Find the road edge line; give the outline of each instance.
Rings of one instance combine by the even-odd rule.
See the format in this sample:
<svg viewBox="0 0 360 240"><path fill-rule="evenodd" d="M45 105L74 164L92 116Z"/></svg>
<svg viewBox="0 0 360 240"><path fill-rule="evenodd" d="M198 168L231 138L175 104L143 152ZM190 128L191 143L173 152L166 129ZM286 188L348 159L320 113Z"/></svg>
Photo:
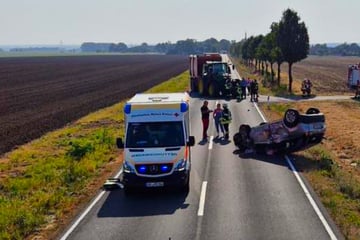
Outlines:
<svg viewBox="0 0 360 240"><path fill-rule="evenodd" d="M286 154L284 157L286 160L302 189L310 203L319 218L328 234L331 240L336 240L338 239L331 228L329 224L322 213L306 186L302 180L297 170L291 161L291 160ZM264 122L268 122L264 116L260 110L256 102L254 105Z"/></svg>
<svg viewBox="0 0 360 240"><path fill-rule="evenodd" d="M337 238L330 226L321 212L318 206L304 183L295 167L288 156L286 155L285 154L285 158L290 167L298 182L302 188L305 194L316 213L326 230L332 240L337 240Z"/></svg>
<svg viewBox="0 0 360 240"><path fill-rule="evenodd" d="M103 197L106 192L105 190L102 190L96 197L92 202L85 210L77 219L71 226L62 236L60 239L61 240L66 240L70 235L76 228L80 223L86 216L99 200ZM115 178L118 178L121 174L123 170L122 167L119 172L115 175Z"/></svg>

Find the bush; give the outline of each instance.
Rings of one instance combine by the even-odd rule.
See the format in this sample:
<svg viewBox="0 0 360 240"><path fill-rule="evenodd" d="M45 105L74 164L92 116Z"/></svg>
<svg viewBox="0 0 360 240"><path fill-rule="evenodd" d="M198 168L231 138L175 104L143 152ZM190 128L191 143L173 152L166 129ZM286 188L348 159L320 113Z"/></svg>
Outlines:
<svg viewBox="0 0 360 240"><path fill-rule="evenodd" d="M67 155L72 157L76 159L77 160L79 160L85 156L85 155L94 151L94 149L93 145L89 142L78 140L70 142L70 146L71 146L67 154Z"/></svg>

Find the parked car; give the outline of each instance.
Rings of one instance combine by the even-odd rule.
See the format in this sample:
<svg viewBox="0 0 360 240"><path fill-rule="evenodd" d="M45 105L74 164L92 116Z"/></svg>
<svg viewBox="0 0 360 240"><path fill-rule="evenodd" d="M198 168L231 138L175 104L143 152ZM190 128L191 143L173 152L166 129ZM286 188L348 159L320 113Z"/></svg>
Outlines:
<svg viewBox="0 0 360 240"><path fill-rule="evenodd" d="M257 152L270 154L277 153L288 153L303 150L320 143L324 137L326 128L325 121L325 116L316 108L309 108L305 114L300 114L296 109L288 109L285 113L283 119L274 122L262 123L258 126L254 127L250 127L249 125L243 124L239 127L239 132L232 137L235 144L239 149L240 152L244 152L248 149L252 149Z"/></svg>

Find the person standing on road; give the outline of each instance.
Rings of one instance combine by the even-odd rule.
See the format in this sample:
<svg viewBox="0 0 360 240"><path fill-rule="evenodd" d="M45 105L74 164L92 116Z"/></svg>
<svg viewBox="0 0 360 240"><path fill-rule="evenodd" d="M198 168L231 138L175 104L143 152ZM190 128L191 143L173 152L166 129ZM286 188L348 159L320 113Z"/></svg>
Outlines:
<svg viewBox="0 0 360 240"><path fill-rule="evenodd" d="M214 117L215 126L217 133L217 137L219 137L219 127L222 133L224 137L225 135L224 136L224 131L223 124L222 126L220 119L221 121L222 113L221 105L222 104L218 103L216 108L213 112L213 119Z"/></svg>
<svg viewBox="0 0 360 240"><path fill-rule="evenodd" d="M202 121L203 125L203 140L207 140L207 132L209 125L209 113L213 111L208 108L208 101L205 100L203 103L203 105L200 110L201 110Z"/></svg>
<svg viewBox="0 0 360 240"><path fill-rule="evenodd" d="M247 90L248 94L246 95L250 96L251 88L251 82L252 82L250 78L251 77L248 77L247 82Z"/></svg>
<svg viewBox="0 0 360 240"><path fill-rule="evenodd" d="M225 139L228 140L229 138L229 124L230 124L232 119L230 110L228 108L227 104L225 103L224 102L223 107L221 120L221 124L223 125L225 132Z"/></svg>
<svg viewBox="0 0 360 240"><path fill-rule="evenodd" d="M258 100L258 84L256 79L254 79L251 83L250 89L252 90L250 90L251 94L250 101L253 102L253 101L257 102Z"/></svg>
<svg viewBox="0 0 360 240"><path fill-rule="evenodd" d="M246 94L247 82L245 78L242 78L240 85L241 85L242 95L241 99L246 99Z"/></svg>

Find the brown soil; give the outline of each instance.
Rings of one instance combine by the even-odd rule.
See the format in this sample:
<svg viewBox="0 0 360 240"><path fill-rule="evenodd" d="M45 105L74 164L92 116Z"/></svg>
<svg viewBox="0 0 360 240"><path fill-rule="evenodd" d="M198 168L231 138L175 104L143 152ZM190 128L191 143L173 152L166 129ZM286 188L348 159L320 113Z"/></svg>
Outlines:
<svg viewBox="0 0 360 240"><path fill-rule="evenodd" d="M35 57L13 58L0 58L0 154L7 152L16 146L23 144L42 135L46 132L61 127L70 122L98 109L111 105L131 96L137 92L141 92L174 76L179 74L187 69L186 56L144 55L117 55L115 56L83 56L61 57Z"/></svg>
<svg viewBox="0 0 360 240"><path fill-rule="evenodd" d="M318 95L336 95L349 94L350 92L347 86L347 73L348 65L355 64L360 62L360 57L348 57L326 56L322 57L316 56L310 56L302 61L293 65L293 76L296 80L300 81L305 78L309 78L313 84L313 92ZM287 63L284 63L281 70L287 77L288 67Z"/></svg>

